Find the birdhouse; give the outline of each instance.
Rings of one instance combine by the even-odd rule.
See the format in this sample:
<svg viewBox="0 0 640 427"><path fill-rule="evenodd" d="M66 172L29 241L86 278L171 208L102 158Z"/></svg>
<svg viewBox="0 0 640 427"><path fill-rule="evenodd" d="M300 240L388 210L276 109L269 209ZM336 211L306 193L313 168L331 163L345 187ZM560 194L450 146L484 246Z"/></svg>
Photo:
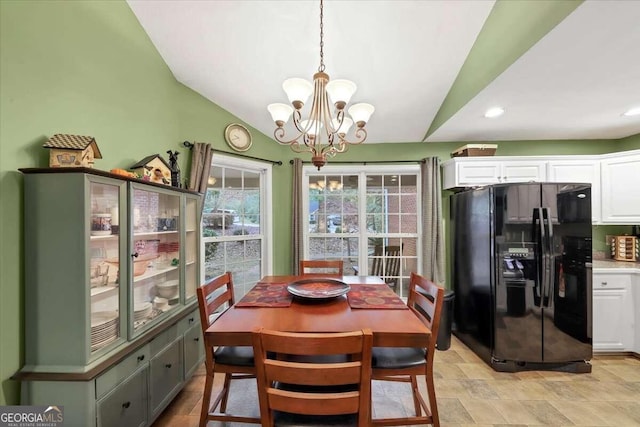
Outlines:
<svg viewBox="0 0 640 427"><path fill-rule="evenodd" d="M160 184L171 185L171 170L169 164L158 154L154 154L146 157L131 167L129 169L135 172L141 179Z"/></svg>
<svg viewBox="0 0 640 427"><path fill-rule="evenodd" d="M94 160L103 158L94 137L86 136L63 134L54 134L42 147L50 149L49 167L82 167L93 168Z"/></svg>

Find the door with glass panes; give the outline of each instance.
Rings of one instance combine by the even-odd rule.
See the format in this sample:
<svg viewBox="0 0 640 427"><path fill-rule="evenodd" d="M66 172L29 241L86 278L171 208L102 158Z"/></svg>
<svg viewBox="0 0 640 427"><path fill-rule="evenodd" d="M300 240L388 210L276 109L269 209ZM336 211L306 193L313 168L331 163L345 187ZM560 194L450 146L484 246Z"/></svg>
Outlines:
<svg viewBox="0 0 640 427"><path fill-rule="evenodd" d="M411 271L418 272L418 261L420 254L420 193L419 166L366 166L345 168L338 166L325 166L320 172L311 167L304 167L303 203L304 209L304 259L343 259L345 274L381 276L400 296L405 296Z"/></svg>

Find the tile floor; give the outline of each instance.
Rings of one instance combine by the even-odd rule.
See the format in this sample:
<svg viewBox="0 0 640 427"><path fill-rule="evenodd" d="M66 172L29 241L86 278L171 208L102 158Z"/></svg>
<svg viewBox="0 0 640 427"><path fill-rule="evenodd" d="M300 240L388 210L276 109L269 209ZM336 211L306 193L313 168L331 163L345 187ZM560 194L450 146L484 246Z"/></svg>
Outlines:
<svg viewBox="0 0 640 427"><path fill-rule="evenodd" d="M596 356L593 361L593 371L589 374L577 374L543 371L532 371L516 373L499 373L491 369L470 350L454 337L450 350L437 352L434 367L441 426L574 426L640 426L640 359L622 356ZM204 387L204 368L201 368L152 427L188 427L197 426L201 404L201 394ZM374 416L391 415L411 410L412 404L407 384L377 382L373 383L373 404ZM230 408L236 405L233 412L247 411L251 414L258 414L257 398L252 380L236 381L239 390L230 400ZM208 427L231 427L250 426L250 424L228 424L210 422Z"/></svg>

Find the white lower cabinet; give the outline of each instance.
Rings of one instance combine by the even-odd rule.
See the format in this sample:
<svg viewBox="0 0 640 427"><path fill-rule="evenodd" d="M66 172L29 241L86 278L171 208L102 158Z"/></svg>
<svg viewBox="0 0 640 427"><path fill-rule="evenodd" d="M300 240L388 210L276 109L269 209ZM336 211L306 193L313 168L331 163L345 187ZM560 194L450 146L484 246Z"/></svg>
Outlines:
<svg viewBox="0 0 640 427"><path fill-rule="evenodd" d="M634 317L634 303L632 281L632 275L627 273L601 273L594 271L593 276L593 351L634 351L635 322Z"/></svg>

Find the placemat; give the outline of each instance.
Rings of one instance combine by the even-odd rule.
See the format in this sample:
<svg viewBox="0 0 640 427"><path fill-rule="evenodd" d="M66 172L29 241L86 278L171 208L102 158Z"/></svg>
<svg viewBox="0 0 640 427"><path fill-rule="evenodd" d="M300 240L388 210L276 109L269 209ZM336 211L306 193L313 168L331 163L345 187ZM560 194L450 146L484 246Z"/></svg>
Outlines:
<svg viewBox="0 0 640 427"><path fill-rule="evenodd" d="M258 282L242 299L235 304L235 307L290 307L292 300L292 296L287 290L287 283L264 283Z"/></svg>
<svg viewBox="0 0 640 427"><path fill-rule="evenodd" d="M397 294L386 285L372 285L352 284L351 289L347 295L348 302L351 308L378 309L408 309L405 303L399 298Z"/></svg>

